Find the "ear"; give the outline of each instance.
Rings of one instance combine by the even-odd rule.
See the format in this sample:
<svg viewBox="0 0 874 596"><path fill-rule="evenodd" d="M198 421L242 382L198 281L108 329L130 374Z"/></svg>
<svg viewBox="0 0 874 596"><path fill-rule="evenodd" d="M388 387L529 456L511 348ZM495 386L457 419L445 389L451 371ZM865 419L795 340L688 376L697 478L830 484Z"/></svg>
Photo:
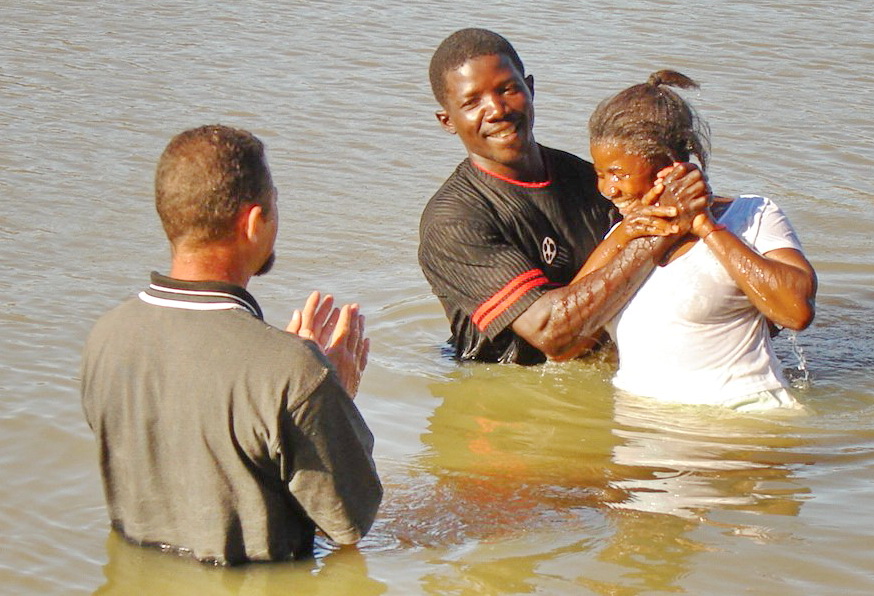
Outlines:
<svg viewBox="0 0 874 596"><path fill-rule="evenodd" d="M524 78L525 82L531 94L532 98L534 97L534 80L533 75L530 74Z"/></svg>
<svg viewBox="0 0 874 596"><path fill-rule="evenodd" d="M435 112L435 115L442 128L447 132L451 134L456 134L456 129L449 115L445 109L440 109Z"/></svg>
<svg viewBox="0 0 874 596"><path fill-rule="evenodd" d="M252 242L257 241L259 235L262 231L266 222L263 213L262 207L256 204L245 207L242 215L241 213L241 222L244 228L244 235Z"/></svg>

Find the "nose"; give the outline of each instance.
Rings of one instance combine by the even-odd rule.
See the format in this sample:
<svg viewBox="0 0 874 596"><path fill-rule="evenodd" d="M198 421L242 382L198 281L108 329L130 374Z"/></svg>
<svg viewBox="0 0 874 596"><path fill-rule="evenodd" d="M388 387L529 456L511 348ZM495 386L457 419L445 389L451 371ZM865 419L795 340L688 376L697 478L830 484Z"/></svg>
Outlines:
<svg viewBox="0 0 874 596"><path fill-rule="evenodd" d="M507 113L507 106L504 99L501 94L493 93L488 98L486 118L493 121L503 119Z"/></svg>
<svg viewBox="0 0 874 596"><path fill-rule="evenodd" d="M604 179L598 179L598 189L601 194L608 198L613 198L618 196L618 190L614 184L610 180Z"/></svg>

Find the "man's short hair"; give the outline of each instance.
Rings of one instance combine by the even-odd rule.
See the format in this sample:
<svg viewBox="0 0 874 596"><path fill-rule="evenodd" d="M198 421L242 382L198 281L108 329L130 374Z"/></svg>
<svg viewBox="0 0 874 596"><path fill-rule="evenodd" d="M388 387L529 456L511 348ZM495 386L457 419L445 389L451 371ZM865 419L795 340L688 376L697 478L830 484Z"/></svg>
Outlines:
<svg viewBox="0 0 874 596"><path fill-rule="evenodd" d="M429 72L431 87L435 98L440 105L445 107L446 95L446 73L460 67L469 60L484 55L502 54L508 57L524 77L524 66L513 46L502 36L489 30L478 28L466 28L455 32L442 41L434 53L430 61Z"/></svg>
<svg viewBox="0 0 874 596"><path fill-rule="evenodd" d="M262 142L247 131L220 125L209 125L185 131L175 136L166 147L159 160L155 178L155 193L156 207L167 237L173 245L182 240L195 244L203 244L227 238L232 232L235 219L241 207L247 204L258 204L268 214L271 207L272 181L266 162Z"/></svg>

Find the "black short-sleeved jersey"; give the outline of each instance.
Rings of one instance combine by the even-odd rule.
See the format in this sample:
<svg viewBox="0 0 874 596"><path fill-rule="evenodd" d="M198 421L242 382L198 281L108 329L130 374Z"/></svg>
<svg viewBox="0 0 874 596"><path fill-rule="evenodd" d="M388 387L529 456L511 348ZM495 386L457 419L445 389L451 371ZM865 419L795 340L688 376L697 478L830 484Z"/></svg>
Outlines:
<svg viewBox="0 0 874 596"><path fill-rule="evenodd" d="M609 229L616 217L612 204L597 191L596 176L590 163L568 153L541 146L548 170L548 182L530 184L506 179L481 170L466 158L430 200L423 213L420 225L419 262L432 289L441 302L450 321L452 336L450 340L457 358L526 364L542 362L546 356L512 331L511 323L548 289L568 284Z"/></svg>

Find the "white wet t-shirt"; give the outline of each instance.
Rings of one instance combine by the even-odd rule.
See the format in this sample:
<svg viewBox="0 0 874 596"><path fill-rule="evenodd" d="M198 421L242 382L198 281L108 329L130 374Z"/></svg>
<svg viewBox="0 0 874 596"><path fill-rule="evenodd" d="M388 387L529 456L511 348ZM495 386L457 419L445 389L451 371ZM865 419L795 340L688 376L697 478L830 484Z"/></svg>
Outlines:
<svg viewBox="0 0 874 596"><path fill-rule="evenodd" d="M752 304L705 244L700 241L665 267L657 267L629 303L607 326L619 350L619 368L613 380L615 387L634 394L681 403L742 406L745 399L759 392L776 390L787 386L779 361L773 351L765 318ZM801 249L797 236L783 212L768 198L744 194L730 205L718 221L761 254L780 248ZM761 406L791 405L775 403Z"/></svg>

